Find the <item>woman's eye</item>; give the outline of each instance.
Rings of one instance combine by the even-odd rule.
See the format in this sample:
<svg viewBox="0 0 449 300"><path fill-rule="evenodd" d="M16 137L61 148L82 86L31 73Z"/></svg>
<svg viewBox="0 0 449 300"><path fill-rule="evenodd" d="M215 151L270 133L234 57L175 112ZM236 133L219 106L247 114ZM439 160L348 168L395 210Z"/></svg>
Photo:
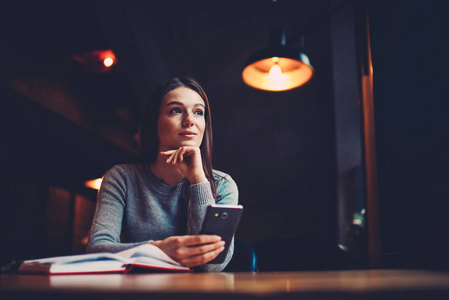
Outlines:
<svg viewBox="0 0 449 300"><path fill-rule="evenodd" d="M195 111L195 115L196 114L200 116L203 116L204 112L202 110L199 110Z"/></svg>
<svg viewBox="0 0 449 300"><path fill-rule="evenodd" d="M171 113L181 113L181 110L178 108L174 108L169 111Z"/></svg>

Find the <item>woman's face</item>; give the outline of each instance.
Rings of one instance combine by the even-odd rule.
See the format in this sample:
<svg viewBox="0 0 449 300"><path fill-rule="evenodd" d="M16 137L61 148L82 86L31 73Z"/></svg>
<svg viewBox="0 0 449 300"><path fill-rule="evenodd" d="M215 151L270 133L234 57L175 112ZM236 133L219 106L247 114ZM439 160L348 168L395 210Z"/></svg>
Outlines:
<svg viewBox="0 0 449 300"><path fill-rule="evenodd" d="M164 151L176 149L182 146L189 146L198 147L201 145L205 129L205 103L198 93L186 87L180 87L171 91L165 95L161 103L158 122L159 151Z"/></svg>

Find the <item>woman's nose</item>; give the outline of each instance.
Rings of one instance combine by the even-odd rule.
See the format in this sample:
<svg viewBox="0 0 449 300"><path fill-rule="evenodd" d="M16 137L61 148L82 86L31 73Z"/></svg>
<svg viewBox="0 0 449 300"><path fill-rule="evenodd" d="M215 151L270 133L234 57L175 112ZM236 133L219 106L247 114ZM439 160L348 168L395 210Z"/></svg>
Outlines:
<svg viewBox="0 0 449 300"><path fill-rule="evenodd" d="M187 114L184 119L183 122L183 126L186 127L192 127L194 124L192 116L189 114Z"/></svg>

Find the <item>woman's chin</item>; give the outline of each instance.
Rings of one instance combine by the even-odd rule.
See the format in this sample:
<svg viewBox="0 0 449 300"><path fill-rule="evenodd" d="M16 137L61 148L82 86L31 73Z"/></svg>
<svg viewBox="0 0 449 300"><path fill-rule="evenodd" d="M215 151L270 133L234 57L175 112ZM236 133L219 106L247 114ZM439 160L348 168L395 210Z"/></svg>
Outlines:
<svg viewBox="0 0 449 300"><path fill-rule="evenodd" d="M180 143L179 144L176 148L179 148L185 146L194 147L198 147L201 145L197 143L199 142L191 141L184 141Z"/></svg>
<svg viewBox="0 0 449 300"><path fill-rule="evenodd" d="M191 141L183 141L178 143L169 145L160 145L159 150L159 152L163 151L167 151L176 150L184 146L195 147L199 147L202 145L197 143L199 142Z"/></svg>

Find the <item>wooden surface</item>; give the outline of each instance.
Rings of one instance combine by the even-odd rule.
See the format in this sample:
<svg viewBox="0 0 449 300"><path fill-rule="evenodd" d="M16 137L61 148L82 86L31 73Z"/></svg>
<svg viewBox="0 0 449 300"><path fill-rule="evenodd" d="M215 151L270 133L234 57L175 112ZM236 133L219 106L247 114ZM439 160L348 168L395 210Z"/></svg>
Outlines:
<svg viewBox="0 0 449 300"><path fill-rule="evenodd" d="M253 298L274 299L326 299L330 298L349 299L420 299L449 299L449 273L424 271L390 270L365 270L359 271L253 273L165 274L130 274L126 275L116 274L90 275L56 275L52 276L38 275L0 275L0 299L56 299L62 297L66 299L91 299L121 299L125 296L129 299L245 299Z"/></svg>

